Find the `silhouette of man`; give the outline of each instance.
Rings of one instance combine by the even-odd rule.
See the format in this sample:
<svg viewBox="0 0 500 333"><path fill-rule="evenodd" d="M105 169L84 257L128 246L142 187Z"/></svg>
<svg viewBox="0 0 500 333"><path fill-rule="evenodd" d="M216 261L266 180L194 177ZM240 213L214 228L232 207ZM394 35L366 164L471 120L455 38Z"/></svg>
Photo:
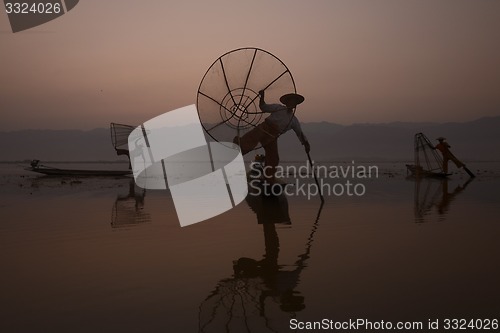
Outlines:
<svg viewBox="0 0 500 333"><path fill-rule="evenodd" d="M300 126L298 119L294 116L293 112L297 105L304 101L304 97L298 94L292 93L281 96L280 101L283 104L267 104L264 99L265 94L262 89L259 93L260 99L259 106L262 112L271 114L263 122L245 134L241 137L236 136L233 140L234 143L239 145L244 156L259 144L260 142L265 151L265 164L264 175L266 180L271 183L275 181L274 177L277 166L279 162L279 155L277 141L278 137L283 133L293 129L301 143L304 145L306 152L310 152L310 145Z"/></svg>
<svg viewBox="0 0 500 333"><path fill-rule="evenodd" d="M436 149L440 151L443 157L443 169L444 173L448 173L448 162L449 160L453 161L455 165L459 168L465 167L465 165L454 156L449 149L451 146L446 142L446 138L442 137L440 137L436 139L440 142L432 149Z"/></svg>

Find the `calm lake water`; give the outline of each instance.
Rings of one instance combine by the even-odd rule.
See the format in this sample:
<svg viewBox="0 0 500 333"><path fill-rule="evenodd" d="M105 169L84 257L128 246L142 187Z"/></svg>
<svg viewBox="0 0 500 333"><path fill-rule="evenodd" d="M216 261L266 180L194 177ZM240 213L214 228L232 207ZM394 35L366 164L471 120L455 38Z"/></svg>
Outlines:
<svg viewBox="0 0 500 333"><path fill-rule="evenodd" d="M468 167L479 175L472 181L461 171L446 180L407 180L404 163L393 163L373 163L379 167L378 178L355 180L367 190L363 196L326 196L324 206L319 199L292 195L275 198L250 197L235 208L215 218L184 228L180 227L169 191L139 190L128 177L112 179L37 176L14 164L0 164L0 332L291 332L289 320L316 321L326 318L339 321L362 318L374 321L422 321L450 318L500 318L500 221L500 163L470 163ZM123 164L98 167L123 168ZM330 184L346 180L328 179ZM81 168L97 167L84 164Z"/></svg>

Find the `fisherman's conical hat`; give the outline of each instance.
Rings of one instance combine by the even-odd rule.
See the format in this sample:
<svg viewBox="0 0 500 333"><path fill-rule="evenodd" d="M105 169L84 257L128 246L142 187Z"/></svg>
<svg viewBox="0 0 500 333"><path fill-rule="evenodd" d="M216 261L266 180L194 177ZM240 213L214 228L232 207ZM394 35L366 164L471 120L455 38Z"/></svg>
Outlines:
<svg viewBox="0 0 500 333"><path fill-rule="evenodd" d="M294 93L290 93L282 96L281 95L280 102L286 105L291 104L296 106L297 105L303 102L305 99L302 95Z"/></svg>
<svg viewBox="0 0 500 333"><path fill-rule="evenodd" d="M446 138L441 136L436 139L437 140L439 141L446 140Z"/></svg>

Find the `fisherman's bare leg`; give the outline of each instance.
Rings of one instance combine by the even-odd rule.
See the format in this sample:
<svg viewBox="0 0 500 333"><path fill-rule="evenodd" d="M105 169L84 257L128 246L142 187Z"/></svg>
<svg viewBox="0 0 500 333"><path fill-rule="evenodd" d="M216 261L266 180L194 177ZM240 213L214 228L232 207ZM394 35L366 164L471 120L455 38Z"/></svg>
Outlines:
<svg viewBox="0 0 500 333"><path fill-rule="evenodd" d="M242 155L244 155L253 150L261 140L262 132L258 127L256 127L243 135L242 137L235 136L233 140L233 143L239 145L242 153Z"/></svg>
<svg viewBox="0 0 500 333"><path fill-rule="evenodd" d="M279 165L279 155L278 151L277 138L279 135L279 130L273 127L265 121L241 137L236 136L232 142L240 146L243 155L244 155L253 150L257 145L260 142L265 151L265 163L264 176L267 181L274 182L274 177L278 163Z"/></svg>

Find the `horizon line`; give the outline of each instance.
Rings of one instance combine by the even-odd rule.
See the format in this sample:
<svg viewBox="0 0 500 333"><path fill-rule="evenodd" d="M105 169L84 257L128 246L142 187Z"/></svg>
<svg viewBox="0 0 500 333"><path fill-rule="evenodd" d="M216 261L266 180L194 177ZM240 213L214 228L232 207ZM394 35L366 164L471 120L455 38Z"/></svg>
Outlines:
<svg viewBox="0 0 500 333"><path fill-rule="evenodd" d="M450 121L446 122L426 121L401 121L377 122L358 122L347 124L343 124L327 121L326 120L322 121L300 122L302 124L317 124L326 123L346 127L360 125L380 125L403 124L420 124L433 125L456 124L463 124L475 122L482 120L494 118L500 118L500 114L495 116L485 116L477 118L473 120L465 121ZM14 129L8 130L4 129L0 129L0 133L5 133L23 131L71 131L90 132L90 131L106 129L109 130L109 126L110 122L107 127L96 127L89 129L65 128L66 129L42 128L32 128Z"/></svg>

